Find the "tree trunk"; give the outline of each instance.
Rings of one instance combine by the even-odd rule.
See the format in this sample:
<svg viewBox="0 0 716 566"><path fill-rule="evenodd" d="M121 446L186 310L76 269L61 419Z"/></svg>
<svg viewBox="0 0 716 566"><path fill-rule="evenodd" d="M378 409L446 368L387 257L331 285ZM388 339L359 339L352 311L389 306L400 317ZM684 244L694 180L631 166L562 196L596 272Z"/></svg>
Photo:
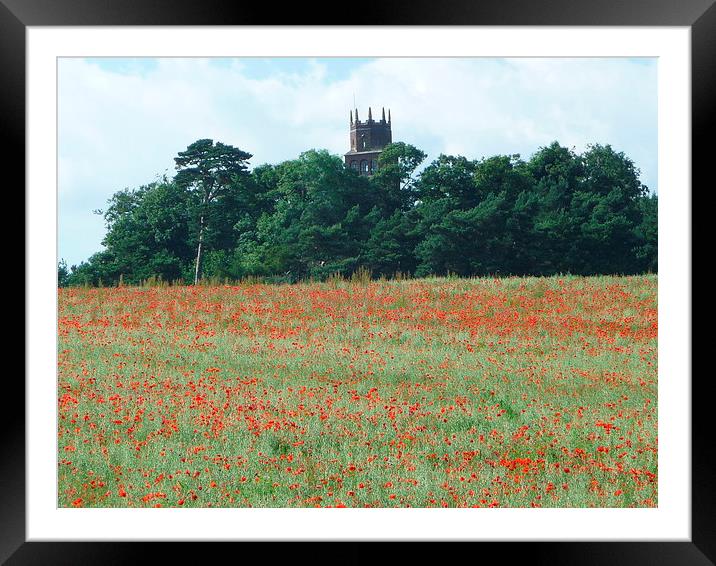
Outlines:
<svg viewBox="0 0 716 566"><path fill-rule="evenodd" d="M200 218L200 228L199 233L197 253L195 267L195 274L194 285L197 285L199 280L201 256L203 239L204 223L204 215L202 214Z"/></svg>

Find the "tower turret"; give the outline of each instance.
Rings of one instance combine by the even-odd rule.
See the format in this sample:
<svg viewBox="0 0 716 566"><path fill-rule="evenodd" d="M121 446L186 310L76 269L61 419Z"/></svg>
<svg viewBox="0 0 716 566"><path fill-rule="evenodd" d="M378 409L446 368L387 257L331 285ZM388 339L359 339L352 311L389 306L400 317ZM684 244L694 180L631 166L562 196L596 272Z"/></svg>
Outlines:
<svg viewBox="0 0 716 566"><path fill-rule="evenodd" d="M355 109L355 118L351 111L350 136L350 151L345 154L345 165L364 175L370 175L378 169L378 158L384 147L392 142L392 137L390 113L388 109L388 122L385 118L385 108L382 109L382 117L380 121L375 121L372 116L372 108L368 107L368 120L361 122L358 116L358 108Z"/></svg>

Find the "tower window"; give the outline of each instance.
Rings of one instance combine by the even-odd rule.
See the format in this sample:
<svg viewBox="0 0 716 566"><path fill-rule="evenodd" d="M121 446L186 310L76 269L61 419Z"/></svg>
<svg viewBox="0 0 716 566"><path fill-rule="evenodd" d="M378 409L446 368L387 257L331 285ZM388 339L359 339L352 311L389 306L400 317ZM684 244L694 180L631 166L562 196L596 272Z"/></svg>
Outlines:
<svg viewBox="0 0 716 566"><path fill-rule="evenodd" d="M366 149L367 145L366 134L363 132L360 133L359 145L359 149L364 150Z"/></svg>
<svg viewBox="0 0 716 566"><path fill-rule="evenodd" d="M373 172L377 171L378 165L378 164L377 160L372 160L371 165L371 172Z"/></svg>
<svg viewBox="0 0 716 566"><path fill-rule="evenodd" d="M369 162L366 160L362 160L361 163L361 172L364 173L368 173Z"/></svg>
<svg viewBox="0 0 716 566"><path fill-rule="evenodd" d="M354 160L350 162L350 167L355 170L359 169L358 168L358 162Z"/></svg>

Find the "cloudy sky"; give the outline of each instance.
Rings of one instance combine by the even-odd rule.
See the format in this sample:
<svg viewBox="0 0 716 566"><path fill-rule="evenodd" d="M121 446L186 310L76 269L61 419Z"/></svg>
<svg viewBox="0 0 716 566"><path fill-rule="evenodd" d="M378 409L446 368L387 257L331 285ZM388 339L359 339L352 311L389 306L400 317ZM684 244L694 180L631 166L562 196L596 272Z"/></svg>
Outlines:
<svg viewBox="0 0 716 566"><path fill-rule="evenodd" d="M391 108L393 140L409 142L429 154L426 163L443 153L458 154L477 159L496 154L519 154L526 158L553 140L581 152L588 143L610 144L630 157L641 171L642 181L653 191L657 191L657 67L655 59L600 58L478 58L381 58L183 59L60 58L58 65L58 126L59 256L73 266L100 249L105 230L103 219L91 211L104 208L114 191L145 184L164 174L174 175L174 156L198 138L209 138L239 147L253 155L251 166L295 158L309 148L324 148L340 156L349 149L348 122L354 99L363 119L370 105L378 118L381 107Z"/></svg>

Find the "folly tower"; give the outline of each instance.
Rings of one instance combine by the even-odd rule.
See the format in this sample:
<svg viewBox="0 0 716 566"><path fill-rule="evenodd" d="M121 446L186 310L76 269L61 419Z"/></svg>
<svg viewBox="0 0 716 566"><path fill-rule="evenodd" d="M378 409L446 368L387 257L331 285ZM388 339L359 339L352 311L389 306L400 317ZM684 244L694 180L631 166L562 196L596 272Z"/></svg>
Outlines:
<svg viewBox="0 0 716 566"><path fill-rule="evenodd" d="M373 119L371 107L369 107L367 120L360 121L357 107L354 115L352 110L350 114L350 151L345 154L345 165L364 175L371 175L378 169L378 158L384 147L392 142L391 121L390 111L389 109L387 121L385 110L383 107L381 120L377 121Z"/></svg>

